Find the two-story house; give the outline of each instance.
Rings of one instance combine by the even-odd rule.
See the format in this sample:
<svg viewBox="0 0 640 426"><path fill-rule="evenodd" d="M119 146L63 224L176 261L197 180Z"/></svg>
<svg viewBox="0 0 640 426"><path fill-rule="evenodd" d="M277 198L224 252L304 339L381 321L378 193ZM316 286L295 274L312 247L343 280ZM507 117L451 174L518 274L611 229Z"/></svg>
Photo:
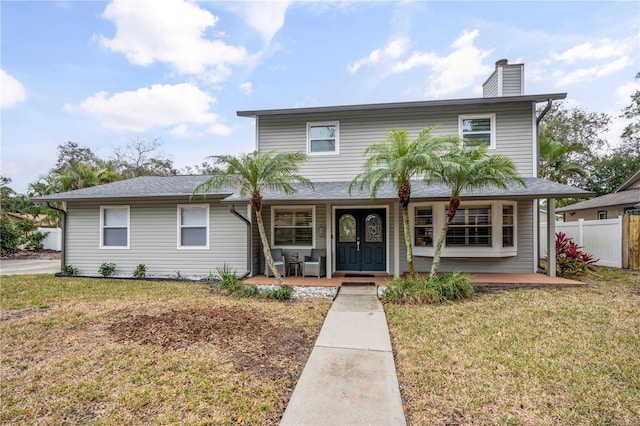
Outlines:
<svg viewBox="0 0 640 426"><path fill-rule="evenodd" d="M507 190L492 189L463 194L463 201L451 226L443 250L442 269L475 272L533 272L537 271L539 200L591 195L579 189L538 179L538 150L537 127L544 113L537 115L536 108L567 97L565 93L524 95L524 66L501 60L483 87L483 97L478 98L268 110L240 111L237 115L255 119L257 151L304 152L310 157L300 172L314 182L314 188L302 187L292 196L276 193L264 193L263 217L272 248L281 248L288 254L306 255L313 247L327 250L325 275L329 277L338 272L353 273L385 272L397 276L407 269L403 229L396 190L389 185L380 189L375 200L370 199L368 191L348 191L351 181L360 172L365 159L363 153L370 144L385 140L388 128L407 129L413 136L427 126L437 126L433 134L452 134L485 141L490 151L510 157L528 186L513 185ZM82 275L95 275L102 262L114 262L122 274L130 274L139 263L146 264L149 275L206 275L226 264L245 276L264 272L264 261L256 226L246 199L242 199L233 188L190 199L192 191L207 176L169 176L165 177L144 177L43 197L40 201L64 201L65 221L64 264L76 266ZM410 230L417 271L429 271L434 250L434 242L444 222L449 190L441 186L428 186L417 180L412 185L412 202L410 206Z"/></svg>

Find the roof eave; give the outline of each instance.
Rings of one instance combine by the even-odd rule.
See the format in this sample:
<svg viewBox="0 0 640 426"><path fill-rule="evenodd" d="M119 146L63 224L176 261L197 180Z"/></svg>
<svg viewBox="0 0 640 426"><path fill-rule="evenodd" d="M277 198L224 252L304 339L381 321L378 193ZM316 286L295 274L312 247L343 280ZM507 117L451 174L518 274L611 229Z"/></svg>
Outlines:
<svg viewBox="0 0 640 426"><path fill-rule="evenodd" d="M273 115L308 114L319 113L354 112L363 111L402 109L422 107L438 107L472 105L488 105L518 102L545 102L549 100L561 100L566 98L567 93L554 93L550 94L526 95L513 96L468 98L441 100L384 103L331 106L274 109L264 110L255 110L237 111L237 115L241 117L251 117Z"/></svg>

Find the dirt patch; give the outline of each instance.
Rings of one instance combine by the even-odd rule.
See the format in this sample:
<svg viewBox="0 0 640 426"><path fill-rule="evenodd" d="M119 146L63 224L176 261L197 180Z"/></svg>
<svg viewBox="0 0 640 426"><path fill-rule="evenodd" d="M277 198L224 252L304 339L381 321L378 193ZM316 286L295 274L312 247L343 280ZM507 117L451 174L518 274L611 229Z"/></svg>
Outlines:
<svg viewBox="0 0 640 426"><path fill-rule="evenodd" d="M41 250L37 251L20 251L15 253L4 255L0 258L3 260L18 260L22 259L43 260L58 260L61 258L61 254L59 251L49 250Z"/></svg>
<svg viewBox="0 0 640 426"><path fill-rule="evenodd" d="M229 351L233 354L235 368L239 371L247 371L277 379L285 377L294 380L298 377L314 344L302 328L293 326L282 318L271 318L263 311L253 308L220 306L212 308L173 309L154 315L132 315L109 326L108 330L117 342L130 342L146 345L158 345L166 349L174 350L198 343L212 344L223 351Z"/></svg>
<svg viewBox="0 0 640 426"><path fill-rule="evenodd" d="M34 315L40 314L48 311L50 308L28 308L26 309L16 310L12 310L0 312L0 321L4 321L15 320Z"/></svg>

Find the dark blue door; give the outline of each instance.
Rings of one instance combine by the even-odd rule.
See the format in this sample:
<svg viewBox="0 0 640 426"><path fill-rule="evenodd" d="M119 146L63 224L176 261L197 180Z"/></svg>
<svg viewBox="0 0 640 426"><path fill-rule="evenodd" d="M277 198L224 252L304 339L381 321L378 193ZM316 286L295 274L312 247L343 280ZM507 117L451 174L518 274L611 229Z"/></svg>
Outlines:
<svg viewBox="0 0 640 426"><path fill-rule="evenodd" d="M342 209L336 211L336 271L386 271L386 266L386 211L382 209Z"/></svg>

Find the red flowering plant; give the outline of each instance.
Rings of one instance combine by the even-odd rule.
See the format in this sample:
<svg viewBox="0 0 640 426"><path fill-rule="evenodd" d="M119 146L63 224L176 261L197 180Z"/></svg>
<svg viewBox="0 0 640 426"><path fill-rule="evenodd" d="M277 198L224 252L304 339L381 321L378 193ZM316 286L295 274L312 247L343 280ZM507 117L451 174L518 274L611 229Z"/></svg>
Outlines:
<svg viewBox="0 0 640 426"><path fill-rule="evenodd" d="M562 232L557 232L555 244L556 252L556 265L559 275L563 276L568 274L585 273L589 270L595 270L595 263L600 260L583 251L581 246L578 246L572 239Z"/></svg>

